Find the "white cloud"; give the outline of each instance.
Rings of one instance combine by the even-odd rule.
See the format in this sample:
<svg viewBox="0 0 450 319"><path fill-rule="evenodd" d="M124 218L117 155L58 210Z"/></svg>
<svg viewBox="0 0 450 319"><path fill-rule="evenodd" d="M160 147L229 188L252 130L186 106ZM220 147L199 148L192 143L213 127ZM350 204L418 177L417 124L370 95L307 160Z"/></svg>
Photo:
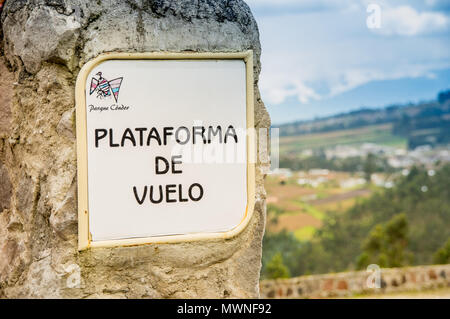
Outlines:
<svg viewBox="0 0 450 319"><path fill-rule="evenodd" d="M366 27L366 1L358 8L353 10L297 12L268 15L263 13L255 16L259 25L262 47L262 69L260 85L264 101L271 106L282 104L288 99L294 97L300 105L333 97L373 81L378 81L433 76L433 71L450 67L450 44L448 40L448 29L443 26L449 19L441 12L418 11L408 6L402 6L394 8L382 6L382 29L384 33L411 35L397 37L379 36ZM416 35L440 30L445 31L429 37ZM264 3L279 3L279 1L260 0ZM290 0L279 0L284 2L295 3Z"/></svg>
<svg viewBox="0 0 450 319"><path fill-rule="evenodd" d="M444 14L437 12L419 12L409 6L400 6L398 7L383 7L381 13L381 28L377 29L371 29L375 32L384 35L391 35L412 36L446 30L449 24L449 18Z"/></svg>
<svg viewBox="0 0 450 319"><path fill-rule="evenodd" d="M342 70L342 74L340 74L339 79L332 79L329 84L330 91L328 96L335 96L377 79L382 79L383 76L378 72L371 70L349 69L351 70Z"/></svg>
<svg viewBox="0 0 450 319"><path fill-rule="evenodd" d="M294 78L283 78L283 84L279 82L275 83L271 81L261 81L261 89L265 94L265 98L269 103L277 105L283 102L290 97L294 97L301 103L307 103L313 100L319 100L320 96L312 88L307 86L303 82L298 79Z"/></svg>
<svg viewBox="0 0 450 319"><path fill-rule="evenodd" d="M450 62L443 65L433 64L408 64L395 67L389 70L385 70L381 68L357 69L342 70L342 72L338 79L331 79L328 83L330 90L328 96L333 97L373 81L395 80L405 78L415 78L422 77L433 78L437 76L430 70L445 67L450 67Z"/></svg>
<svg viewBox="0 0 450 319"><path fill-rule="evenodd" d="M438 63L430 63L418 64L413 62L385 68L375 66L366 68L342 68L336 67L319 73L320 68L316 68L315 75L304 73L290 73L272 72L268 71L261 79L260 86L263 96L265 102L272 106L281 104L289 98L294 97L301 104L306 104L310 102L330 98L346 92L373 81L395 80L405 78L411 78L426 77L431 78L436 77L432 70L450 68L450 62ZM314 89L314 85L306 85L304 78L313 79L316 85L320 84L324 88L324 92L320 94Z"/></svg>

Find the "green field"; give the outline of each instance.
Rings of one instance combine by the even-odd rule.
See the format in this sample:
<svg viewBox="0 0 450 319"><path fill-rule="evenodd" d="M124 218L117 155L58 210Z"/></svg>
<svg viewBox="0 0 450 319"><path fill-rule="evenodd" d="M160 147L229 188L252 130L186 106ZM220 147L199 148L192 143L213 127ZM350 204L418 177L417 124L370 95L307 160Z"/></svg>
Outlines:
<svg viewBox="0 0 450 319"><path fill-rule="evenodd" d="M321 226L329 211L342 211L348 207L353 206L356 201L360 198L368 196L371 192L369 189L362 188L352 189L342 189L339 185L339 180L344 180L352 176L352 173L338 172L331 172L328 176L333 183L328 183L314 188L297 184L298 172L288 179L273 175L267 176L265 183L269 203L267 207L267 233L277 233L284 230L292 233L298 241L309 241ZM314 194L314 200L304 199ZM283 179L284 183L280 183Z"/></svg>
<svg viewBox="0 0 450 319"><path fill-rule="evenodd" d="M370 143L401 148L407 148L407 139L397 136L392 134L392 124L383 124L379 125L367 126L362 128L319 133L308 134L295 136L281 137L280 140L280 154L294 153L309 149L313 150L323 148L333 148L337 145L359 146L365 143Z"/></svg>

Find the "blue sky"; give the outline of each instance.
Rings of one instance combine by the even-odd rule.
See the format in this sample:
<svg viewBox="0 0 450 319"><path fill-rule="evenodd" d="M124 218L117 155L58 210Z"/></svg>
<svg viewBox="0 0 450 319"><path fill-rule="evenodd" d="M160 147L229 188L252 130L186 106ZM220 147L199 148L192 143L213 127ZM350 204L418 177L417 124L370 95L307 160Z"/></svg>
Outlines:
<svg viewBox="0 0 450 319"><path fill-rule="evenodd" d="M392 104L415 102L434 99L438 91L450 88L450 0L436 0L409 1L395 0L385 1L325 0L247 0L258 23L262 47L262 72L260 80L261 92L274 124L329 115L365 107L380 107ZM369 28L367 19L374 28Z"/></svg>

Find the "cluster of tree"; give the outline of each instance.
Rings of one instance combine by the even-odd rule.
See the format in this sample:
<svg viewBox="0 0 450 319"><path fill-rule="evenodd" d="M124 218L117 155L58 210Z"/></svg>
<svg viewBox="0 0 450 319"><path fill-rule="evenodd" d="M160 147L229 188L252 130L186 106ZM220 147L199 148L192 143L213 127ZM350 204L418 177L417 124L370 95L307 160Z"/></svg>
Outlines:
<svg viewBox="0 0 450 319"><path fill-rule="evenodd" d="M439 264L449 264L450 262L450 237L447 242L434 254L434 263Z"/></svg>
<svg viewBox="0 0 450 319"><path fill-rule="evenodd" d="M412 254L407 250L408 242L408 222L405 214L403 213L394 216L386 223L382 223L375 226L371 231L369 235L362 244L362 253L357 259L357 269L363 269L371 264L376 264L384 268L399 267L412 262Z"/></svg>
<svg viewBox="0 0 450 319"><path fill-rule="evenodd" d="M363 108L358 110L317 119L284 124L279 126L280 132L280 136L293 136L305 134L330 132L339 130L359 128L364 126L391 123L396 120L401 118L405 112L411 112L411 108L416 107L415 105L410 104L406 105L395 105L380 109Z"/></svg>
<svg viewBox="0 0 450 319"><path fill-rule="evenodd" d="M438 102L442 104L443 104L450 100L450 90L446 90L446 91L439 92L438 97Z"/></svg>
<svg viewBox="0 0 450 319"><path fill-rule="evenodd" d="M448 164L439 169L435 174L428 174L427 169L416 167L411 170L408 176L399 178L395 187L381 191L362 201L343 213L330 212L324 220L324 224L315 234L311 241L299 242L292 233L284 232L274 234L266 233L263 243L263 278L273 277L277 273L273 269L279 267L287 267L287 273L292 276L343 271L363 268L373 262L381 266L392 267L450 262L450 165ZM282 258L278 257L271 263L276 253L281 253ZM272 264L270 272L266 266Z"/></svg>
<svg viewBox="0 0 450 319"><path fill-rule="evenodd" d="M268 279L286 278L290 278L290 273L288 267L284 264L283 259L283 258L280 252L276 252L273 256L267 263L265 268L266 276L264 276Z"/></svg>
<svg viewBox="0 0 450 319"><path fill-rule="evenodd" d="M440 145L450 143L450 100L441 97L440 99L443 103L437 103L421 110L414 114L404 114L400 120L393 123L393 134L405 137L408 139L408 146L411 150L420 145Z"/></svg>

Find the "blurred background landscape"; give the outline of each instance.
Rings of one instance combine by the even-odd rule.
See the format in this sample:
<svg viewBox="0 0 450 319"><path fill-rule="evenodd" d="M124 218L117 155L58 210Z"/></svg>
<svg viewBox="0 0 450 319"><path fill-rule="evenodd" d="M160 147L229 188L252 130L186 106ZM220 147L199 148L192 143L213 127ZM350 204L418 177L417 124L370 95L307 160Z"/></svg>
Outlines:
<svg viewBox="0 0 450 319"><path fill-rule="evenodd" d="M280 168L268 176L266 183L268 198L268 217L264 245L263 276L267 278L342 271L365 268L370 264L375 263L383 267L396 267L437 263L450 263L450 91L440 92L437 100L424 103L395 106L374 110L365 109L316 120L299 122L280 126ZM281 255L283 264L277 269L274 265Z"/></svg>
<svg viewBox="0 0 450 319"><path fill-rule="evenodd" d="M279 167L266 178L267 202L267 222L263 245L263 265L261 280L359 270L365 270L368 265L376 264L383 268L450 263L450 3L446 1L294 1L248 0L261 30L262 53L261 93L272 119L272 128L280 128ZM368 7L375 3L381 12L379 27L371 28L368 21L373 13Z"/></svg>

